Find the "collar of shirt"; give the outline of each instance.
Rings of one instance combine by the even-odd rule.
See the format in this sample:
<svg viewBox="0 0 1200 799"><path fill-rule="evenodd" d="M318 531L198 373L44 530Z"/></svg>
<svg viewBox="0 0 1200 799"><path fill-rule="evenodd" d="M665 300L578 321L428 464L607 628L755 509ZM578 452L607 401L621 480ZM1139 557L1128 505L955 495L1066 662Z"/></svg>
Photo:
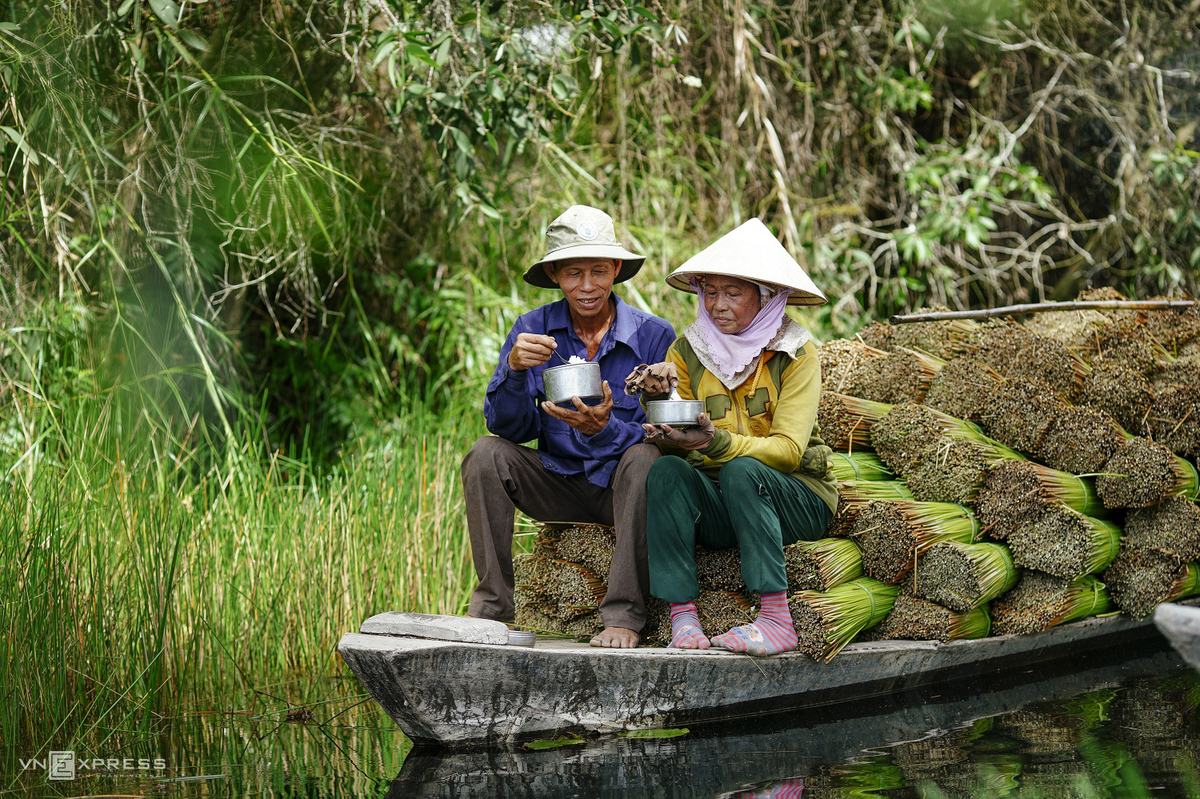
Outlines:
<svg viewBox="0 0 1200 799"><path fill-rule="evenodd" d="M615 317L604 337L594 360L598 360L608 352L617 341L633 348L633 338L638 328L630 308L616 293L611 293L611 297L615 305ZM564 298L550 305L546 314L547 328L546 333L552 336L558 332L565 332L571 340L579 342L582 347L582 341L575 332L571 320L568 301Z"/></svg>

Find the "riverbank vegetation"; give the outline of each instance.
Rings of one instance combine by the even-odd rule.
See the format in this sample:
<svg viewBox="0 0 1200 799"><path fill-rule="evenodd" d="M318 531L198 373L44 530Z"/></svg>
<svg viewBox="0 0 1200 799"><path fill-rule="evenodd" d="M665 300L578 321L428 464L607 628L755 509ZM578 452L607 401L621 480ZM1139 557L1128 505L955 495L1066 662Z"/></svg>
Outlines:
<svg viewBox="0 0 1200 799"><path fill-rule="evenodd" d="M649 265L622 296L681 324L692 312L660 279L689 255L748 216L761 216L804 261L832 304L803 320L823 336L845 336L875 316L936 303L958 308L1071 297L1086 285L1110 285L1135 296L1196 290L1199 253L1196 8L1154 0L1120 3L695 2L494 4L378 2L105 2L12 0L0 7L0 531L4 642L0 737L30 751L109 735L235 688L270 703L280 675L333 671L337 638L367 614L390 608L461 611L471 574L457 475L458 458L482 431L481 391L515 315L550 296L519 281L548 221L574 201L606 207Z"/></svg>

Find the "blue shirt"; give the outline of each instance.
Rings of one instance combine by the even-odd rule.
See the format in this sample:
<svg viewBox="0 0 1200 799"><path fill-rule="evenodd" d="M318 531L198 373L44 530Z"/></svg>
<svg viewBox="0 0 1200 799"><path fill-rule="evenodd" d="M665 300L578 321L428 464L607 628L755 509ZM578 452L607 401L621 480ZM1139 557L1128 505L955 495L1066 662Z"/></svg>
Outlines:
<svg viewBox="0 0 1200 799"><path fill-rule="evenodd" d="M489 432L518 444L537 439L543 467L561 475L585 474L590 483L606 487L621 455L631 446L643 440L644 413L637 398L624 395L624 379L637 365L662 362L676 334L667 321L633 308L612 293L616 308L615 319L602 339L595 359L600 363L601 378L608 381L613 397L613 407L607 425L594 436L587 436L541 410L540 405L544 398L541 372L561 363L557 358L519 373L508 367L508 356L520 332L552 336L557 343L557 351L564 359L574 355L587 360L587 348L574 331L566 298L543 306L520 316L503 344L497 368L487 387L484 411Z"/></svg>

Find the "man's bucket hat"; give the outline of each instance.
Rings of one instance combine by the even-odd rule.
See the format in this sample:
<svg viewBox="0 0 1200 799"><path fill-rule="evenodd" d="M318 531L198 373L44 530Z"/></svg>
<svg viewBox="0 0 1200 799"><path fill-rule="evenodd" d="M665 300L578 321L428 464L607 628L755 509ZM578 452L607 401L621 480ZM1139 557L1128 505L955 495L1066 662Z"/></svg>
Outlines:
<svg viewBox="0 0 1200 799"><path fill-rule="evenodd" d="M692 293L691 278L706 274L713 274L735 277L772 287L783 287L793 290L787 301L789 305L822 305L828 301L799 264L758 218L752 218L720 238L672 272L666 279L669 286Z"/></svg>
<svg viewBox="0 0 1200 799"><path fill-rule="evenodd" d="M547 229L548 253L525 272L524 279L527 283L544 288L557 288L542 265L546 263L574 258L588 258L593 257L619 259L624 262L614 283L624 282L635 275L643 265L645 257L625 250L617 241L613 221L608 214L596 208L583 205L574 205L552 222Z"/></svg>

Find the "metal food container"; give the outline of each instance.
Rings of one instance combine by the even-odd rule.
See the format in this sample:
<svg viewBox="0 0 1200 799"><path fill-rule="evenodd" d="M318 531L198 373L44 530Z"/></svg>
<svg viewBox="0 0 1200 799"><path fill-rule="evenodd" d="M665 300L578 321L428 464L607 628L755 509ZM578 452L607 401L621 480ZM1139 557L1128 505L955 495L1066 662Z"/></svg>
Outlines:
<svg viewBox="0 0 1200 799"><path fill-rule="evenodd" d="M567 364L546 369L542 373L544 393L547 400L556 404L570 401L571 397L578 396L582 400L599 400L603 395L600 367L598 361Z"/></svg>
<svg viewBox="0 0 1200 799"><path fill-rule="evenodd" d="M531 647L535 646L536 640L536 633L532 631L509 630L507 643L511 646L518 646Z"/></svg>
<svg viewBox="0 0 1200 799"><path fill-rule="evenodd" d="M700 400L681 400L652 400L645 403L646 416L649 423L658 425L665 424L675 427L684 427L696 424L696 417L705 410L704 402Z"/></svg>

